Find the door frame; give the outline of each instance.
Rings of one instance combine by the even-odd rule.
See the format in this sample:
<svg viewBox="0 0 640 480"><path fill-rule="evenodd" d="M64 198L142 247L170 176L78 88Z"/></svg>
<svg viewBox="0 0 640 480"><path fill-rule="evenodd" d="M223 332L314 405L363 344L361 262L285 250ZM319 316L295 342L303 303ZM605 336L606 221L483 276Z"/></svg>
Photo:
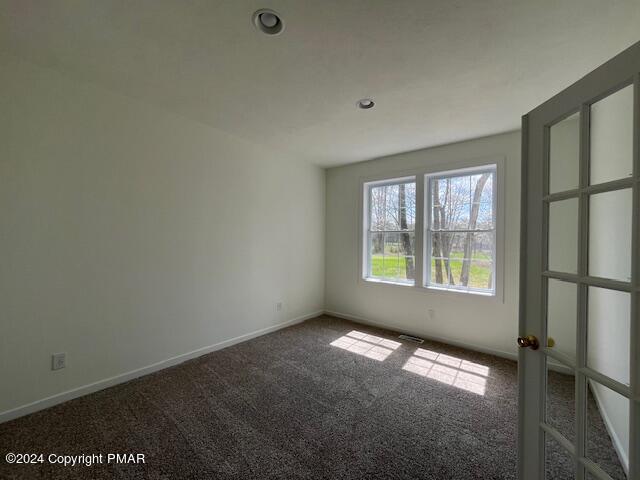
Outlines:
<svg viewBox="0 0 640 480"><path fill-rule="evenodd" d="M546 257L547 243L547 216L549 199L560 199L548 194L548 128L570 114L580 111L579 187L571 197L579 199L578 275L566 274L577 284L578 292L577 318L576 383L576 413L576 446L568 449L575 462L577 479L584 479L586 466L590 461L585 456L585 418L587 378L594 378L609 388L620 391L622 384L614 384L602 375L586 367L587 304L585 290L591 285L612 288L629 292L631 297L630 348L630 387L624 385L630 398L629 479L640 480L640 248L633 247L640 245L640 170L640 42L638 42L527 114L522 117L522 167L519 336L533 334L541 340L541 350L519 349L518 358L519 418L518 427L518 473L521 480L540 480L544 478L544 436L543 431L546 379L546 356L553 357L546 345L546 281L550 277L543 262ZM592 277L588 276L588 202L590 194L622 188L632 188L632 273L630 283ZM589 119L590 105L623 87L634 84L633 127L633 174L631 178L589 186Z"/></svg>

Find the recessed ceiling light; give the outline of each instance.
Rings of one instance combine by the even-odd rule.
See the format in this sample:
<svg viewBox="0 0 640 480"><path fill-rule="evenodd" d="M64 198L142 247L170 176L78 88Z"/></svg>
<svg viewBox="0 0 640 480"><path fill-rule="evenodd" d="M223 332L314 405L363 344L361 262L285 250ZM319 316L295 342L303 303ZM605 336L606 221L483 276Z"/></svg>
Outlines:
<svg viewBox="0 0 640 480"><path fill-rule="evenodd" d="M357 107L361 109L370 109L374 107L375 103L372 98L363 98L365 99L361 99L356 102Z"/></svg>
<svg viewBox="0 0 640 480"><path fill-rule="evenodd" d="M252 21L255 27L260 31L268 35L279 35L284 29L284 23L279 15L275 11L268 9L262 9L255 11L252 17Z"/></svg>

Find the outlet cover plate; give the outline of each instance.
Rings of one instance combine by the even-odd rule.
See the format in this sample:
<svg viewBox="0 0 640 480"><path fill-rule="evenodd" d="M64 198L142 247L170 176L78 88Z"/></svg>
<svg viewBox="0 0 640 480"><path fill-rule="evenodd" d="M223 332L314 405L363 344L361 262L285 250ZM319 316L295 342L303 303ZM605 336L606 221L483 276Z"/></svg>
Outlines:
<svg viewBox="0 0 640 480"><path fill-rule="evenodd" d="M52 370L58 370L62 369L66 367L66 353L55 353L53 354L52 355Z"/></svg>

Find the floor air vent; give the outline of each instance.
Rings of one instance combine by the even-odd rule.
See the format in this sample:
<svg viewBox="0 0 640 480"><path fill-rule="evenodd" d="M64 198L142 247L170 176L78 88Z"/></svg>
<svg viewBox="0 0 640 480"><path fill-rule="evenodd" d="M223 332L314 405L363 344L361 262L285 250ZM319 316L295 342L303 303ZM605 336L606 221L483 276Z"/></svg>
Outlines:
<svg viewBox="0 0 640 480"><path fill-rule="evenodd" d="M421 344L425 341L424 340L420 338L408 335L406 335L402 334L404 335L399 335L398 339L399 338L402 340L410 341L411 342Z"/></svg>

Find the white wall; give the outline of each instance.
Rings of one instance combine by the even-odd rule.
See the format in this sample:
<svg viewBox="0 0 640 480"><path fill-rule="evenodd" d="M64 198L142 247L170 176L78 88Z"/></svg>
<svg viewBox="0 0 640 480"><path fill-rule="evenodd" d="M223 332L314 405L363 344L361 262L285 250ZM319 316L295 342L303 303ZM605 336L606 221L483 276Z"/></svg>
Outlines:
<svg viewBox="0 0 640 480"><path fill-rule="evenodd" d="M0 412L146 366L191 351L322 310L324 301L324 171L202 125L44 69L4 58L0 63L0 312ZM68 368L54 372L50 370L52 352L67 352ZM276 301L283 301L283 311L276 313Z"/></svg>
<svg viewBox="0 0 640 480"><path fill-rule="evenodd" d="M519 211L520 197L520 132L509 133L441 147L407 153L327 170L326 281L326 310L359 318L411 333L447 340L507 355L515 354L518 318ZM392 177L407 170L434 165L484 158L505 158L505 239L503 280L504 294L495 298L451 292L417 291L413 288L358 282L358 237L360 229L358 206L359 185L362 178L387 173ZM433 318L428 315L429 309L434 311Z"/></svg>

